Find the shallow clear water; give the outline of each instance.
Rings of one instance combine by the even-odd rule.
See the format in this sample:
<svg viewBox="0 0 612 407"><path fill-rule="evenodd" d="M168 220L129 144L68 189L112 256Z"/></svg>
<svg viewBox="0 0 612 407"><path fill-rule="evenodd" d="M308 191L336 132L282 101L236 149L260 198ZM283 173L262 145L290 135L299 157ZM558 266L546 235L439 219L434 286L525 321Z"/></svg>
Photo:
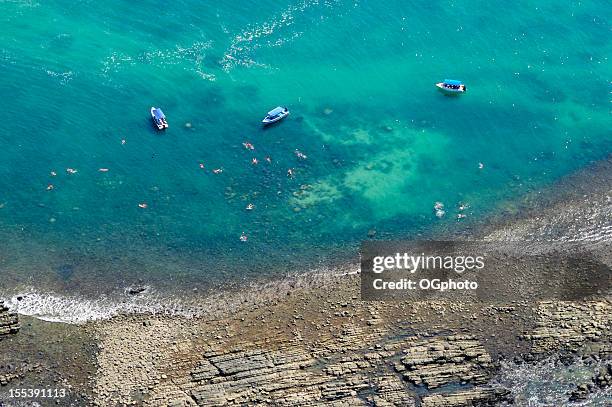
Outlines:
<svg viewBox="0 0 612 407"><path fill-rule="evenodd" d="M91 290L91 278L113 287L140 278L167 281L208 281L286 271L355 256L357 244L374 227L381 238L408 237L441 224L456 228L457 203L470 203L469 218L484 217L504 201L544 186L596 160L606 157L612 150L608 104L611 78L609 24L605 17L606 1L570 2L526 1L510 4L481 1L388 1L383 8L375 1L279 1L271 4L243 1L210 3L187 0L174 2L125 2L0 1L0 109L4 116L0 132L0 227L3 288L48 284L56 289ZM464 80L470 91L460 97L447 97L436 91L434 83L448 77ZM259 123L265 112L280 104L290 106L291 117L264 131ZM152 130L148 112L151 105L163 107L171 128L162 134ZM447 204L447 216L439 221L431 210L436 200ZM309 156L305 161L294 156L295 148ZM245 140L256 146L253 152L242 147ZM246 244L238 241L242 231L250 237ZM295 179L286 177L287 168L295 168Z"/></svg>

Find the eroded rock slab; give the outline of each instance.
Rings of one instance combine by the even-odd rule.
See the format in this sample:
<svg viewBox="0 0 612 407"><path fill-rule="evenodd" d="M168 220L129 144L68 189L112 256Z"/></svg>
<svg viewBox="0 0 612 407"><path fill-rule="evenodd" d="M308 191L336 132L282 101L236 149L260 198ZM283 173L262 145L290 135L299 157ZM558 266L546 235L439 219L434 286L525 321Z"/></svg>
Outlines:
<svg viewBox="0 0 612 407"><path fill-rule="evenodd" d="M3 301L0 301L0 341L4 336L17 333L20 329L20 325L18 319L18 317L16 313L9 312L9 308L5 306Z"/></svg>
<svg viewBox="0 0 612 407"><path fill-rule="evenodd" d="M402 373L405 378L412 383L419 386L423 385L430 389L434 389L443 385L453 383L462 383L483 384L490 379L493 368L492 359L483 346L474 337L466 335L454 335L456 336L439 337L423 340L414 344L405 351L405 356L401 359L401 363L396 363L396 370Z"/></svg>
<svg viewBox="0 0 612 407"><path fill-rule="evenodd" d="M536 328L530 333L524 336L524 339L532 341L533 345L532 350L533 354L542 354L564 350L570 351L575 350L589 343L594 343L608 344L608 349L612 339L612 303L606 300L580 303L570 302L543 302L538 308L539 319Z"/></svg>
<svg viewBox="0 0 612 407"><path fill-rule="evenodd" d="M506 399L510 392L505 389L486 387L474 387L476 388L449 393L434 394L423 397L421 407L451 407L486 406L494 406Z"/></svg>

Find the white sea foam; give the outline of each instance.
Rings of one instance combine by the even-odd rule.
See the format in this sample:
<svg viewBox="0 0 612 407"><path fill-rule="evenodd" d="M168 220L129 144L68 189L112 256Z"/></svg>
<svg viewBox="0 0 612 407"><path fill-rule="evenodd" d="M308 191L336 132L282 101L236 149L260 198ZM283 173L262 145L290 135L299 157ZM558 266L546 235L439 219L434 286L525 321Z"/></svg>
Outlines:
<svg viewBox="0 0 612 407"><path fill-rule="evenodd" d="M140 295L110 298L106 297L91 299L81 296L39 291L33 288L12 295L0 297L11 310L20 314L35 317L42 320L53 322L76 323L76 324L94 320L107 319L121 314L142 313L177 315L188 317L193 316L193 313L186 309L183 304L176 300L145 293Z"/></svg>
<svg viewBox="0 0 612 407"><path fill-rule="evenodd" d="M511 362L502 362L500 375L494 381L511 390L514 399L513 406L538 407L568 405L569 393L576 388L577 383L589 383L591 378L604 364L600 362L592 365L586 365L582 360L578 360L569 365L562 363L554 356L534 364L518 364ZM573 403L572 406L583 406L608 405L612 393L610 389L598 389L589 395L587 400Z"/></svg>
<svg viewBox="0 0 612 407"><path fill-rule="evenodd" d="M286 295L286 293L297 288L309 286L320 286L331 280L358 273L358 265L346 265L332 270L327 268L315 269L303 274L288 276L267 282L256 282L246 283L236 290L212 293L187 295L158 291L150 287L138 295L129 295L129 288L112 296L102 296L95 298L89 298L81 295L43 291L33 287L10 293L0 292L0 297L11 310L20 314L34 317L45 321L78 324L95 320L108 319L118 315L137 314L157 314L190 318L199 316L220 314L225 315L243 306L246 301L264 301Z"/></svg>

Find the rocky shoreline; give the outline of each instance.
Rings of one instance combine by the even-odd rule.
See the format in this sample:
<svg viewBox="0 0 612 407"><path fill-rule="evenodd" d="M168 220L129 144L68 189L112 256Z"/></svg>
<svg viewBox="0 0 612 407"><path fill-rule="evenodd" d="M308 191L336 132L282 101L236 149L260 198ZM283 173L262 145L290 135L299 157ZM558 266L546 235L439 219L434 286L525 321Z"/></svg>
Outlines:
<svg viewBox="0 0 612 407"><path fill-rule="evenodd" d="M8 397L10 389L39 386L67 388L68 396L62 399L36 400L40 405L109 406L139 405L156 406L202 406L243 405L293 406L314 405L353 406L412 406L439 407L520 405L610 405L612 401L612 296L607 288L593 298L577 301L512 301L505 303L441 301L403 302L365 302L360 299L359 274L344 274L307 284L297 284L273 295L246 297L231 311L191 318L149 314L121 316L79 325L54 324L15 315L0 305L0 405L29 405ZM485 240L543 240L541 248L550 248L557 241L581 241L599 262L611 266L612 181L538 211L536 215L486 230ZM586 374L576 375L553 395L538 397L537 391L504 379L504 364L534 371L540 362L553 359L560 370L565 365L571 373L579 362Z"/></svg>

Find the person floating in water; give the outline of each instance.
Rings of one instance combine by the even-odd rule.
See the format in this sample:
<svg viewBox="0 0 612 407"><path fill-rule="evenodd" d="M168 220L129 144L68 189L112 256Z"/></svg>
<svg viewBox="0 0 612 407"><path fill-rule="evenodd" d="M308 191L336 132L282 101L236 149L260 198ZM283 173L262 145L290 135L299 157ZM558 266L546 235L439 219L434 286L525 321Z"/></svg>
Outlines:
<svg viewBox="0 0 612 407"><path fill-rule="evenodd" d="M247 141L242 143L245 148L249 150L255 150L254 145Z"/></svg>
<svg viewBox="0 0 612 407"><path fill-rule="evenodd" d="M66 171L67 173L72 174L76 174L78 171L75 169L71 168L67 168Z"/></svg>
<svg viewBox="0 0 612 407"><path fill-rule="evenodd" d="M121 145L125 145L126 144L126 140L124 139L121 140Z"/></svg>
<svg viewBox="0 0 612 407"><path fill-rule="evenodd" d="M54 189L54 185L52 184L48 184L48 186L46 188L47 191L53 190Z"/></svg>
<svg viewBox="0 0 612 407"><path fill-rule="evenodd" d="M143 209L146 209L148 207L147 203L139 203L138 206Z"/></svg>
<svg viewBox="0 0 612 407"><path fill-rule="evenodd" d="M257 165L258 163L258 162L257 158L253 158L251 162L253 165Z"/></svg>
<svg viewBox="0 0 612 407"><path fill-rule="evenodd" d="M294 176L294 172L292 168L289 168L287 171L287 176L291 178L295 177Z"/></svg>
<svg viewBox="0 0 612 407"><path fill-rule="evenodd" d="M248 236L243 232L242 232L240 237L240 241L245 242L248 240Z"/></svg>
<svg viewBox="0 0 612 407"><path fill-rule="evenodd" d="M481 162L478 163L478 168L481 169L483 169L484 168L484 164Z"/></svg>
<svg viewBox="0 0 612 407"><path fill-rule="evenodd" d="M270 156L266 156L265 159L265 161L271 164L272 162L272 160Z"/></svg>
<svg viewBox="0 0 612 407"><path fill-rule="evenodd" d="M307 156L297 149L296 149L294 153L298 159L305 160L307 159Z"/></svg>
<svg viewBox="0 0 612 407"><path fill-rule="evenodd" d="M250 210L249 211L254 209L254 204L250 203L246 206L246 210Z"/></svg>
<svg viewBox="0 0 612 407"><path fill-rule="evenodd" d="M213 172L215 174L219 174L223 172L224 171L220 168L216 168L218 169L214 169Z"/></svg>
<svg viewBox="0 0 612 407"><path fill-rule="evenodd" d="M199 163L199 167L202 169L206 168L205 167L204 163Z"/></svg>
<svg viewBox="0 0 612 407"><path fill-rule="evenodd" d="M97 171L102 172L107 172L110 170L107 168L99 168L99 170Z"/></svg>
<svg viewBox="0 0 612 407"><path fill-rule="evenodd" d="M55 176L58 174L54 171L51 171L50 174L51 176Z"/></svg>

